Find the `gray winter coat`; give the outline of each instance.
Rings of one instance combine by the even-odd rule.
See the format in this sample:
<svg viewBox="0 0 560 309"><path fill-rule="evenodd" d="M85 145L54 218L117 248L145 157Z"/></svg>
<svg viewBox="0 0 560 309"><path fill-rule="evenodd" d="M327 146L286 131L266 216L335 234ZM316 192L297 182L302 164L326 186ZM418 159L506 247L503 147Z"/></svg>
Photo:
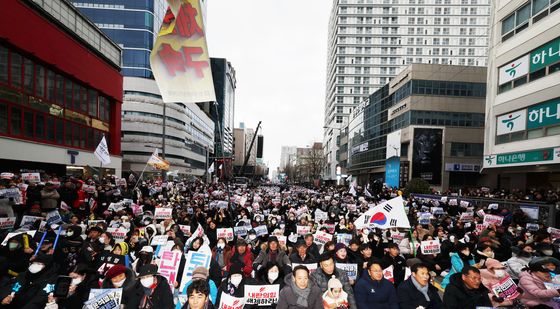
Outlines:
<svg viewBox="0 0 560 309"><path fill-rule="evenodd" d="M57 190L50 190L45 189L41 190L41 209L44 210L49 211L57 209L58 205L58 201L60 198L60 196Z"/></svg>
<svg viewBox="0 0 560 309"><path fill-rule="evenodd" d="M291 263L285 251L279 249L276 257L276 261L284 273L288 273L291 272ZM256 271L262 267L265 267L268 261L269 249L261 250L259 254L253 263L253 269Z"/></svg>
<svg viewBox="0 0 560 309"><path fill-rule="evenodd" d="M306 308L313 309L323 309L322 297L322 293L320 292L319 288L312 284L311 280L309 283L311 289L310 293L307 299L308 305L307 307L302 307L297 304L297 296L292 289L292 286L289 284L284 287L280 292L279 299L276 309L302 309Z"/></svg>
<svg viewBox="0 0 560 309"><path fill-rule="evenodd" d="M336 268L333 275L343 284L343 289L348 295L348 301L351 309L357 309L357 305L354 296L354 292L352 287L349 282L349 279L344 271L340 269ZM322 294L328 290L328 281L332 278L326 276L322 270L319 268L311 274L310 278L320 289Z"/></svg>

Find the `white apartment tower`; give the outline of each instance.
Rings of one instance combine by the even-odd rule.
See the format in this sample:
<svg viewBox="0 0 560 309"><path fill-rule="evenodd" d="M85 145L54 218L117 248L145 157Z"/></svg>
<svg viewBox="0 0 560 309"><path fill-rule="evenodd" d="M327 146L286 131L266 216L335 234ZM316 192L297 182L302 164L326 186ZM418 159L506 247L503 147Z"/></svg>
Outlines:
<svg viewBox="0 0 560 309"><path fill-rule="evenodd" d="M330 180L336 179L336 167L340 166L345 171L345 161L339 162L339 136L352 109L368 98L370 94L386 84L406 66L412 63L421 63L486 66L487 60L489 29L490 0L334 0L329 24L327 76L324 127L324 150L327 161L323 179Z"/></svg>

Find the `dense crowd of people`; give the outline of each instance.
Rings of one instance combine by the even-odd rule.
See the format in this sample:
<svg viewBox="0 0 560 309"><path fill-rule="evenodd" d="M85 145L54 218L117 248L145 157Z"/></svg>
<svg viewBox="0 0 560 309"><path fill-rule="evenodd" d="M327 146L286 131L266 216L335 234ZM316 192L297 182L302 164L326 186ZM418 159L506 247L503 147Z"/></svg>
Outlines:
<svg viewBox="0 0 560 309"><path fill-rule="evenodd" d="M23 180L20 174L1 173L0 187L0 308L152 308L156 309L179 308L308 308L351 309L373 308L410 309L499 307L522 308L560 308L560 271L559 230L547 226L520 210L510 210L495 204L476 206L453 198L429 199L410 196L402 198L411 228L380 229L372 225L355 224L359 217L377 205L402 195L400 191L386 188L374 195L359 186L349 194L348 188L323 187L314 189L292 186L239 187L218 183L207 184L200 181L167 181L106 178L100 181L50 177Z"/></svg>

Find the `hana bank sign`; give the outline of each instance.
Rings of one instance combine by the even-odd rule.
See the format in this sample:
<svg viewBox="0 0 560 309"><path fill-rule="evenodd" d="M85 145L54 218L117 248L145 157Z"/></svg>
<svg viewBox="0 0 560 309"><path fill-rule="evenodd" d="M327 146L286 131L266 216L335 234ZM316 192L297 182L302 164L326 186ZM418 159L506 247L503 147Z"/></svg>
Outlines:
<svg viewBox="0 0 560 309"><path fill-rule="evenodd" d="M526 129L527 109L522 109L524 110L520 110L513 112L497 117L497 135L502 135L515 132L522 131Z"/></svg>
<svg viewBox="0 0 560 309"><path fill-rule="evenodd" d="M509 82L529 73L529 54L526 55L511 62L499 68L499 85Z"/></svg>

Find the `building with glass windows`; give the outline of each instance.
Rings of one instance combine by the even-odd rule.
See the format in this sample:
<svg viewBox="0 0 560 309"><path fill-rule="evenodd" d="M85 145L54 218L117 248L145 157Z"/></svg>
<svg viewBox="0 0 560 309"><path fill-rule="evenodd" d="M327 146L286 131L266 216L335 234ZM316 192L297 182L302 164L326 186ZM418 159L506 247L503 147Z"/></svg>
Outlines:
<svg viewBox="0 0 560 309"><path fill-rule="evenodd" d="M490 3L497 1L483 0L333 0L333 4L329 24L326 96L324 107L324 134L323 143L327 164L324 174L325 179L335 180L337 166L345 173L347 162L340 157L340 140L339 136L352 109L366 99L370 94L387 84L408 65L413 63L458 65L463 66L486 66L488 49Z"/></svg>
<svg viewBox="0 0 560 309"><path fill-rule="evenodd" d="M80 175L93 173L101 164L92 154L101 139L105 135L111 157L111 164L103 166L105 174L121 175L120 139L121 135L120 121L123 79L119 72L120 68L121 49L69 3L63 0L43 1L22 0L18 1L1 1L0 9L0 165L4 171L36 170L59 175L73 174Z"/></svg>
<svg viewBox="0 0 560 309"><path fill-rule="evenodd" d="M485 118L484 114L486 90L486 69L481 67L417 64L412 64L406 68L389 83L369 96L368 100L353 110L348 128L348 171L361 185L379 180L395 187L403 187L411 178L420 178L426 180L435 188L442 190L483 185L487 181L479 173L482 162Z"/></svg>
<svg viewBox="0 0 560 309"><path fill-rule="evenodd" d="M73 4L88 17L123 49L122 72L124 76L122 126L123 174L134 172L138 175L144 168L149 157L156 148L171 164L170 170L183 176L187 175L202 176L208 167L207 159L214 150L214 124L209 116L195 104L166 103L165 124L164 129L164 107L159 90L152 74L149 57L167 8L167 2L163 0L130 1L122 0L72 0ZM148 169L148 174L158 172ZM203 0L203 12L206 6ZM165 148L163 144L165 134Z"/></svg>
<svg viewBox="0 0 560 309"><path fill-rule="evenodd" d="M560 0L526 0L524 1L497 1L492 7L492 23L498 25L493 28L491 39L493 47L489 55L488 94L486 107L487 121L485 140L483 172L491 176L499 188L512 189L520 188L555 189L560 188Z"/></svg>

